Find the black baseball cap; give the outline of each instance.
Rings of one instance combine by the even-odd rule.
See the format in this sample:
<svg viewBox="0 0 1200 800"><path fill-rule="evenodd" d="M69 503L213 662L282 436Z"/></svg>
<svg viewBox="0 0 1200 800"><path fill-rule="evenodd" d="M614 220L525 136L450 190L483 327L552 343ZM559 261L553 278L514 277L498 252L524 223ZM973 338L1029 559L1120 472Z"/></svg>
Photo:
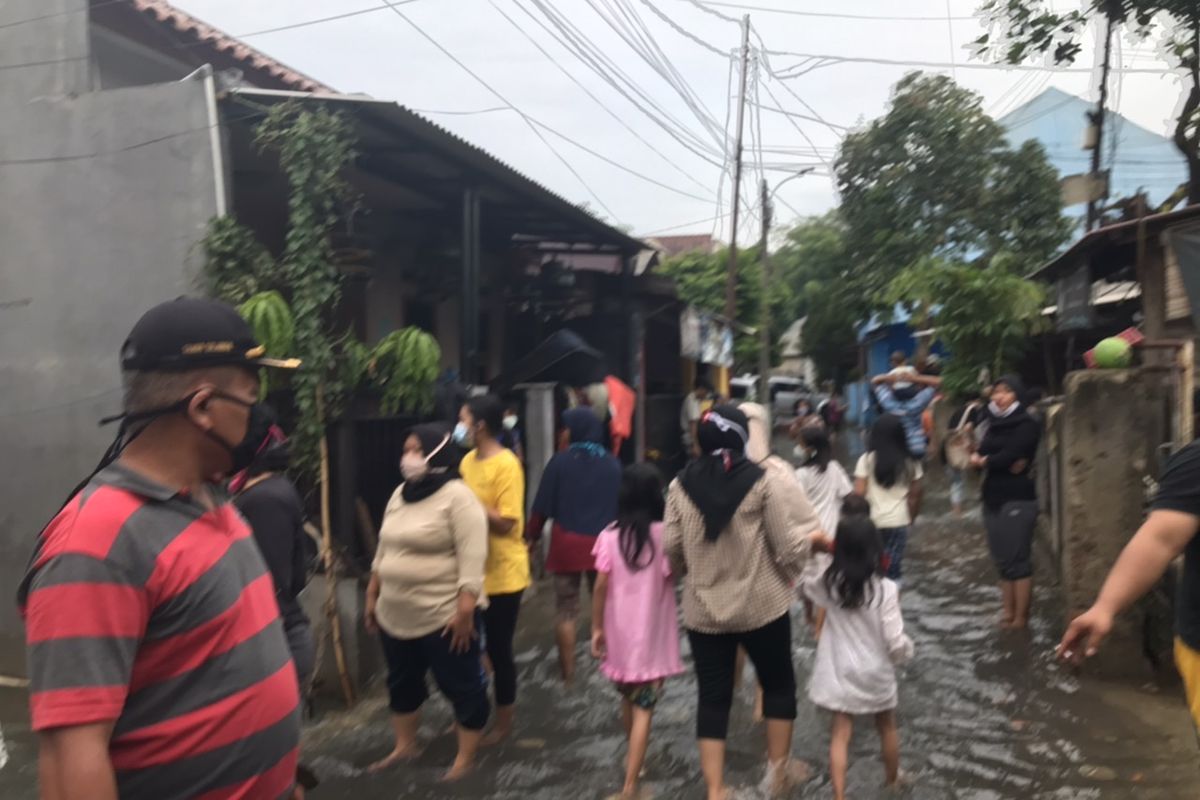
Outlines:
<svg viewBox="0 0 1200 800"><path fill-rule="evenodd" d="M126 371L179 371L218 366L270 367L284 369L297 369L301 363L298 359L265 358L266 349L256 339L252 328L230 304L208 298L180 297L155 306L145 313L132 329L121 350L121 366Z"/></svg>

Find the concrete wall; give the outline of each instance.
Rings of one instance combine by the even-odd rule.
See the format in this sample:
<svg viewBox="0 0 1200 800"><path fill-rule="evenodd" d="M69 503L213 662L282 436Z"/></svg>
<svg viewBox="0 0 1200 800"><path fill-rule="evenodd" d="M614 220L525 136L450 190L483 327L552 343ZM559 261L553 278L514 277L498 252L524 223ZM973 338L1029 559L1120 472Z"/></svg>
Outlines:
<svg viewBox="0 0 1200 800"><path fill-rule="evenodd" d="M200 80L88 94L86 12L56 15L36 23L0 29L0 63L69 55L84 58L34 70L0 70L0 323L0 448L6 465L0 493L0 673L23 671L22 629L11 598L39 531L74 485L93 468L115 431L96 427L97 419L120 410L118 351L133 322L150 305L195 289L194 246L216 208L214 162L204 83ZM0 5L0 24L86 7L86 0L10 0Z"/></svg>
<svg viewBox="0 0 1200 800"><path fill-rule="evenodd" d="M1068 619L1091 605L1117 556L1143 522L1146 498L1145 478L1156 469L1156 447L1168 437L1164 416L1164 391L1160 372L1141 370L1090 370L1071 373L1066 379L1064 407L1055 427L1062 435L1057 445L1061 454L1061 579ZM1143 677L1149 672L1142 650L1146 635L1155 633L1145 628L1146 612L1144 605L1121 616L1109 642L1097 658L1093 669L1104 674Z"/></svg>

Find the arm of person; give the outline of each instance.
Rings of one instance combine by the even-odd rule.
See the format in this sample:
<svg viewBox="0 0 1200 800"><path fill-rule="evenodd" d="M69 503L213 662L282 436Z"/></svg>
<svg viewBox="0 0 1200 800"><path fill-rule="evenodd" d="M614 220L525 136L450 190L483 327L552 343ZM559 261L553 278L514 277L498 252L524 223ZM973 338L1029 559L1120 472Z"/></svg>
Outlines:
<svg viewBox="0 0 1200 800"><path fill-rule="evenodd" d="M606 654L606 642L604 630L604 623L609 585L609 572L598 569L596 582L592 592L592 612L591 651L594 658L603 659Z"/></svg>
<svg viewBox="0 0 1200 800"><path fill-rule="evenodd" d="M895 585L884 584L884 596L881 613L882 630L889 657L893 664L898 665L910 660L914 654L914 643L904 630L904 625L899 598L899 591Z"/></svg>
<svg viewBox="0 0 1200 800"><path fill-rule="evenodd" d="M873 386L890 385L896 382L896 376L888 372L875 376L871 381Z"/></svg>
<svg viewBox="0 0 1200 800"><path fill-rule="evenodd" d="M676 480L669 488L664 517L663 536L663 544L665 553L670 563L672 572L675 576L684 576L687 571L682 537L681 516L678 494L682 490Z"/></svg>
<svg viewBox="0 0 1200 800"><path fill-rule="evenodd" d="M118 800L115 773L109 752L109 743L115 721L45 730L38 734L39 752L38 771L42 800Z"/></svg>
<svg viewBox="0 0 1200 800"><path fill-rule="evenodd" d="M990 469L1003 471L1011 468L1019 461L1025 460L1027 464L1032 453L1036 450L1040 433L1036 425L1029 424L1018 426L1007 435L1003 437L998 451L981 457L981 466Z"/></svg>
<svg viewBox="0 0 1200 800"><path fill-rule="evenodd" d="M876 385L874 390L875 396L881 408L888 413L899 414L903 413L903 407L896 397L888 381L888 385L882 384Z"/></svg>
<svg viewBox="0 0 1200 800"><path fill-rule="evenodd" d="M869 470L866 455L860 457L856 464L854 474L854 493L862 497L866 497L868 489Z"/></svg>
<svg viewBox="0 0 1200 800"><path fill-rule="evenodd" d="M1058 647L1058 658L1077 664L1096 654L1112 628L1114 618L1153 587L1173 560L1181 554L1200 528L1200 517L1179 510L1154 510L1119 556L1092 607L1071 622Z"/></svg>
<svg viewBox="0 0 1200 800"><path fill-rule="evenodd" d="M763 479L766 483L763 511L766 540L776 562L791 579L798 580L801 576L814 548L822 549L826 547L826 541L814 509L797 482L789 475L768 470Z"/></svg>
<svg viewBox="0 0 1200 800"><path fill-rule="evenodd" d="M489 530L493 535L506 536L512 533L523 515L524 493L524 474L514 457L512 463L497 475L497 506L485 508ZM525 531L518 531L520 537Z"/></svg>
<svg viewBox="0 0 1200 800"><path fill-rule="evenodd" d="M907 499L907 503L910 519L914 523L919 515L923 497L923 478L919 476L913 479L910 484Z"/></svg>
<svg viewBox="0 0 1200 800"><path fill-rule="evenodd" d="M137 649L149 623L150 603L146 590L124 567L108 559L81 552L68 552L52 557L33 574L24 613L31 685L31 723L39 742L39 774L43 783L43 797L55 800L117 800L115 775L109 752L109 738L125 704Z"/></svg>
<svg viewBox="0 0 1200 800"><path fill-rule="evenodd" d="M296 510L282 493L275 492L275 487L266 485L256 485L237 498L236 505L250 527L255 542L273 580L277 599L290 592L293 586L294 550L297 545L294 522Z"/></svg>
<svg viewBox="0 0 1200 800"><path fill-rule="evenodd" d="M374 635L379 632L379 628L376 615L376 609L380 593L380 579L374 566L370 574L365 594L364 607L364 627L368 633Z"/></svg>
<svg viewBox="0 0 1200 800"><path fill-rule="evenodd" d="M906 379L910 382L919 385L932 388L939 388L942 384L942 379L940 376L928 375L918 373L918 374L908 376Z"/></svg>
<svg viewBox="0 0 1200 800"><path fill-rule="evenodd" d="M487 538L488 527L486 518L480 505L469 501L470 491L465 485L460 485L463 495L461 500L456 499L450 506L448 520L454 544L458 575L458 596L454 617L449 621L443 634L451 637L450 650L460 654L467 651L475 634L475 613L483 588L488 545Z"/></svg>

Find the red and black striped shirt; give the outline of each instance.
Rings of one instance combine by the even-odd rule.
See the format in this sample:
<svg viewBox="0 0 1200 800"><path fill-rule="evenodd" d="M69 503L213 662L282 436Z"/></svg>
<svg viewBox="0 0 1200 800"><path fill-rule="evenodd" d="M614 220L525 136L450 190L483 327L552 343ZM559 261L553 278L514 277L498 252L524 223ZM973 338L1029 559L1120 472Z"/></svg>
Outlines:
<svg viewBox="0 0 1200 800"><path fill-rule="evenodd" d="M248 527L231 504L208 509L191 498L146 479L118 462L99 473L46 527L20 591L30 665L32 722L35 731L114 721L110 752L121 798L232 800L287 797L293 787L299 736L299 691L269 575Z"/></svg>

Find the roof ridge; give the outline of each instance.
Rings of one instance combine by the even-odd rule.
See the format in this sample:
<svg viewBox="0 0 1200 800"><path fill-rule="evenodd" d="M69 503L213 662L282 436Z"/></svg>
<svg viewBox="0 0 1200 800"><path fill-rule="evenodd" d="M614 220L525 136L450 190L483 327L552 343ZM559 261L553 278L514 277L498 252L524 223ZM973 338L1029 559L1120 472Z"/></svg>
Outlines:
<svg viewBox="0 0 1200 800"><path fill-rule="evenodd" d="M170 25L176 32L192 34L218 51L241 61L247 62L256 69L266 71L277 79L302 91L313 92L335 92L333 88L288 65L216 27L173 5L165 0L128 0L129 4L137 10L152 17L158 23Z"/></svg>

